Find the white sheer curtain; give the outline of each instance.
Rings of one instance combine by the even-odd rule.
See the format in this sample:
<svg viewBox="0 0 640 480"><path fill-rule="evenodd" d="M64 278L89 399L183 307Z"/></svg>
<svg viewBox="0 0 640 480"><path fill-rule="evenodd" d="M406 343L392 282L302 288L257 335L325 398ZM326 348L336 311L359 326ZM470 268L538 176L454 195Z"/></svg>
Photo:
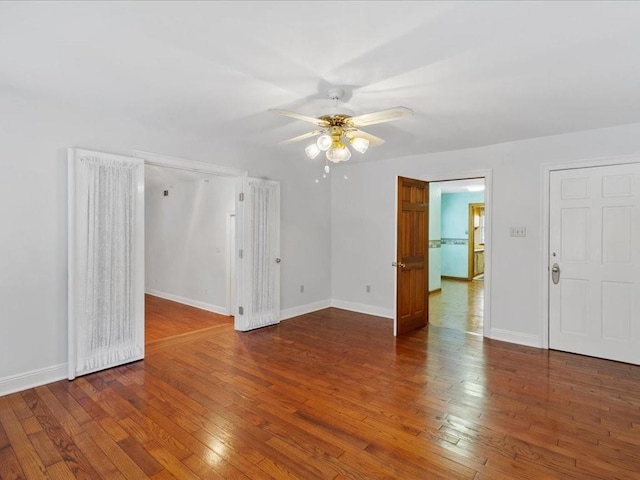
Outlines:
<svg viewBox="0 0 640 480"><path fill-rule="evenodd" d="M242 224L239 229L241 233L241 247L244 253L240 268L242 272L241 280L242 284L239 293L239 306L243 306L243 313L236 316L236 330L249 330L280 322L279 255L280 229L280 186L279 182L250 178L245 178L243 187L245 200L241 202L240 215L236 217Z"/></svg>
<svg viewBox="0 0 640 480"><path fill-rule="evenodd" d="M140 210L138 200L142 160L95 154L78 155L75 159L74 204L75 213L73 239L74 272L70 295L73 300L70 310L74 317L70 325L73 329L70 335L70 370L70 378L78 374L87 373L141 358L144 354L144 332L140 324L138 277L139 254L139 236ZM71 364L75 364L75 372L71 374Z"/></svg>

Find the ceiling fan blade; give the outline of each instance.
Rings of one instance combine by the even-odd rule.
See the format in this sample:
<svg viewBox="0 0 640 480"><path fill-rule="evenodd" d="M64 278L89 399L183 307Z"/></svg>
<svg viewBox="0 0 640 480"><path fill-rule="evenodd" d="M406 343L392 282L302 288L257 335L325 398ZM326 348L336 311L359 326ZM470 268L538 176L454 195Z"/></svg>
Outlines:
<svg viewBox="0 0 640 480"><path fill-rule="evenodd" d="M271 112L299 120L305 121L322 127L326 127L329 125L327 121L290 111L286 110L276 109L270 109Z"/></svg>
<svg viewBox="0 0 640 480"><path fill-rule="evenodd" d="M369 141L369 145L373 147L381 145L385 143L385 140L381 138L368 133L358 129L351 129L344 134L350 139L356 137L364 138Z"/></svg>
<svg viewBox="0 0 640 480"><path fill-rule="evenodd" d="M353 117L347 120L347 122L350 126L359 127L382 123L394 120L403 117L412 115L413 111L405 107L398 106L393 108L384 110L361 115Z"/></svg>
<svg viewBox="0 0 640 480"><path fill-rule="evenodd" d="M324 130L314 130L316 131L309 132L292 138L279 143L282 144L289 144L301 141L321 134Z"/></svg>

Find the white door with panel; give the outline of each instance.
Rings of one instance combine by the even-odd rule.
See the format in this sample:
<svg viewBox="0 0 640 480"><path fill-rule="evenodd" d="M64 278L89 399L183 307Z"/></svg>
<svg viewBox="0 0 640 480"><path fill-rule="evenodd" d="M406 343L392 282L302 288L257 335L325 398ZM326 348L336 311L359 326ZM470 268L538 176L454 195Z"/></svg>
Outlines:
<svg viewBox="0 0 640 480"><path fill-rule="evenodd" d="M69 378L112 367L144 358L144 162L140 159L78 149L68 149L68 356Z"/></svg>
<svg viewBox="0 0 640 480"><path fill-rule="evenodd" d="M640 364L640 163L554 171L550 172L549 345L553 349L631 363Z"/></svg>
<svg viewBox="0 0 640 480"><path fill-rule="evenodd" d="M237 310L235 314L234 325L236 330L245 331L276 324L280 320L280 182L248 177L240 177L238 186L239 193L236 205L236 244L237 254L236 275L238 284L237 295Z"/></svg>

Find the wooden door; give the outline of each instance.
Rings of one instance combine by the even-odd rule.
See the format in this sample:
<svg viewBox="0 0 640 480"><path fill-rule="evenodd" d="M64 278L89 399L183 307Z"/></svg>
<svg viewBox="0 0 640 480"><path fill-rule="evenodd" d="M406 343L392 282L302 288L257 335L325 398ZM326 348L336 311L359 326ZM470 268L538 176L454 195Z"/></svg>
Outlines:
<svg viewBox="0 0 640 480"><path fill-rule="evenodd" d="M554 171L550 174L549 342L550 348L631 363L640 364L640 164L619 165Z"/></svg>
<svg viewBox="0 0 640 480"><path fill-rule="evenodd" d="M396 308L395 334L399 335L427 325L428 321L428 223L429 195L428 182L398 176L397 202L398 208L397 213Z"/></svg>

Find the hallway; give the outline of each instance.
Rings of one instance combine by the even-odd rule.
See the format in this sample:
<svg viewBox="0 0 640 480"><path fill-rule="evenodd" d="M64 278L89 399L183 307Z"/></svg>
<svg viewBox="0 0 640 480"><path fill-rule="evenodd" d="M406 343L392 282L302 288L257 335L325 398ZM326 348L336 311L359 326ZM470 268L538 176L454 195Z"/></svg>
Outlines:
<svg viewBox="0 0 640 480"><path fill-rule="evenodd" d="M448 328L480 335L483 333L484 284L483 280L475 280L471 282L442 278L442 291L430 293L429 298L429 321L431 325Z"/></svg>

